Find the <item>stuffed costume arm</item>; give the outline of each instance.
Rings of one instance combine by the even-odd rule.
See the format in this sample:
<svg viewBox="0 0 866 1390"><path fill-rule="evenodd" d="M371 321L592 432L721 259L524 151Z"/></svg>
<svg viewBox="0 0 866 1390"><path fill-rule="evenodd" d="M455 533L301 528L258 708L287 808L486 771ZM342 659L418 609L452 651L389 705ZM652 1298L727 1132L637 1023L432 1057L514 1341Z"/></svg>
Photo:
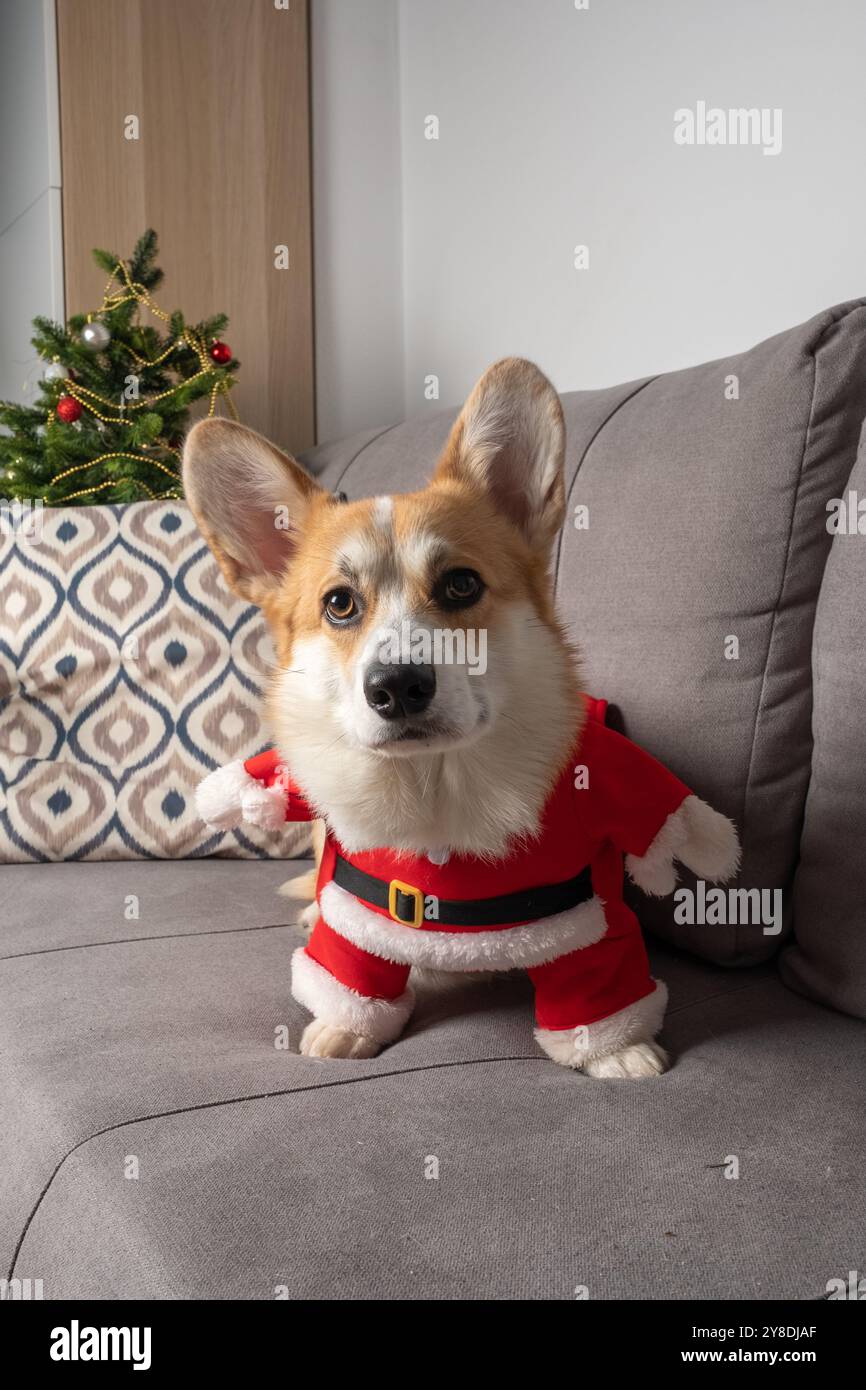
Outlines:
<svg viewBox="0 0 866 1390"><path fill-rule="evenodd" d="M290 778L276 751L271 749L245 761L236 761L215 770L199 784L196 794L196 804L201 819L213 830L225 832L246 823L265 830L278 830L287 821L308 821L316 819L316 815Z"/></svg>
<svg viewBox="0 0 866 1390"><path fill-rule="evenodd" d="M725 881L736 873L741 852L734 823L704 802L657 760L625 737L590 720L586 726L582 756L590 768L590 797L583 802L584 792L574 790L578 811L595 823L624 855L627 874L646 893L661 897L673 891L677 883L676 859L699 877L711 881Z"/></svg>

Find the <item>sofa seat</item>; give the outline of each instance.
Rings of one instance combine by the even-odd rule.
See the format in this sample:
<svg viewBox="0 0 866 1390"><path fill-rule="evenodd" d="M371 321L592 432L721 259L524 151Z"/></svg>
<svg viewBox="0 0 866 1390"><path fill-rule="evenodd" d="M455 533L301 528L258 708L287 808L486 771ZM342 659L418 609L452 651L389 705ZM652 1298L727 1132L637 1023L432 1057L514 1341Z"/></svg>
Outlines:
<svg viewBox="0 0 866 1390"><path fill-rule="evenodd" d="M677 1060L665 1077L635 1082L595 1081L559 1068L541 1054L532 1037L530 990L524 976L419 982L419 1005L405 1037L370 1061L319 1061L294 1052L307 1017L288 992L290 951L303 939L295 905L274 890L305 863L195 860L182 862L25 865L4 868L0 1032L3 1173L0 1248L4 1273L43 1281L45 1298L573 1299L585 1288L590 1298L823 1298L828 1280L866 1267L866 1174L863 1163L866 1032L861 1023L800 998L782 986L772 965L727 972L661 946L653 952L655 973L668 981L672 1000L663 1039ZM725 1177L731 1155L739 1161L739 1178Z"/></svg>

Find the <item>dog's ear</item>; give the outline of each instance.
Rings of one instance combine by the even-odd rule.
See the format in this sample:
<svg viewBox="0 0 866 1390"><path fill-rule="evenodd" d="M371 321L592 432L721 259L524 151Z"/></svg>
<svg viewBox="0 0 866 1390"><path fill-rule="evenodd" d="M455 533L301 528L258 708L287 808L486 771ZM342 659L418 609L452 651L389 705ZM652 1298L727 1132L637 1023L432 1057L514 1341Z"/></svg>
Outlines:
<svg viewBox="0 0 866 1390"><path fill-rule="evenodd" d="M230 587L243 598L260 605L274 592L294 551L312 499L320 490L301 466L254 431L228 419L212 418L197 422L186 439L183 458L183 480L186 499L207 542L213 552Z"/></svg>
<svg viewBox="0 0 866 1390"><path fill-rule="evenodd" d="M434 476L434 481L460 481L484 492L522 533L533 548L547 552L565 517L564 455L565 431L561 403L551 383L535 365L523 359L509 358L492 365L476 384L453 428Z"/></svg>

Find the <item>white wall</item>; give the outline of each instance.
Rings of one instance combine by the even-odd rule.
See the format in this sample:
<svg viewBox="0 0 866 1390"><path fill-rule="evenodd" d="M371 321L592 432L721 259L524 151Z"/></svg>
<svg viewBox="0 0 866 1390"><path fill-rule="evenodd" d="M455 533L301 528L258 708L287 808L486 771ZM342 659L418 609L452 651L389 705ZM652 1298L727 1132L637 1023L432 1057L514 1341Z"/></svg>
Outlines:
<svg viewBox="0 0 866 1390"><path fill-rule="evenodd" d="M570 0L398 0L400 114L391 101L391 36L373 55L352 47L350 28L390 8L374 0L312 0L331 17L325 37L355 89L327 94L322 111L321 66L313 66L319 121L328 119L333 197L316 205L317 309L328 300L327 338L320 336L319 391L331 422L347 430L434 408L423 398L426 375L440 376L441 402L458 402L490 360L512 352L535 358L561 389L605 385L736 351L843 299L866 293L866 82L866 6L856 0L593 0L584 12ZM720 107L782 107L782 152L773 158L752 147L680 147L673 142L673 112L703 100ZM388 275L381 317L371 287L395 252L392 219L402 209L402 278ZM351 261L320 256L320 245L337 236L351 239ZM405 396L397 396L391 376L395 354L403 355ZM590 270L573 269L573 247L590 246ZM425 116L439 116L440 140L424 139ZM351 191L341 191L340 148L351 167ZM402 148L399 190L392 187L395 138ZM402 344L394 322L393 295L402 294ZM313 154L323 156L319 130Z"/></svg>
<svg viewBox="0 0 866 1390"><path fill-rule="evenodd" d="M320 440L390 422L436 405L424 399L424 377L439 376L441 402L458 402L490 360L512 351L536 358L561 389L602 385L723 355L801 320L827 305L866 292L866 82L866 5L854 0L594 0L584 12L570 0L312 0L313 131L318 423ZM0 0L0 398L31 396L40 367L29 344L31 318L40 311L62 319L60 171L53 0ZM678 147L673 140L673 110L697 103L783 108L783 148L776 158L749 147ZM573 246L590 246L590 270L573 269ZM424 120L431 113L440 119L440 140L424 139Z"/></svg>
<svg viewBox="0 0 866 1390"><path fill-rule="evenodd" d="M0 0L0 286L3 290L0 317L0 399L32 400L37 390L42 365L30 344L33 317L40 313L63 321L63 293L59 126L57 98L56 44L53 0ZM98 80L96 69L81 80Z"/></svg>
<svg viewBox="0 0 866 1390"><path fill-rule="evenodd" d="M314 246L318 440L325 441L359 429L385 424L403 417L402 236L397 0L313 0L311 15Z"/></svg>

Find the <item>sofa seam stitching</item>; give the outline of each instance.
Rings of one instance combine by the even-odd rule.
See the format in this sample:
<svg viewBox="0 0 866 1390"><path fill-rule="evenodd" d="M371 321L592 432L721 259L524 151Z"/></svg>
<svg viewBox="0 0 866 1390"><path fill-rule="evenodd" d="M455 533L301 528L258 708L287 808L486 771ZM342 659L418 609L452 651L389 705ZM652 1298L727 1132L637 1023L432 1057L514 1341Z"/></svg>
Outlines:
<svg viewBox="0 0 866 1390"><path fill-rule="evenodd" d="M397 1069L388 1072L370 1073L360 1076L339 1078L330 1082L317 1082L313 1084L214 1100L195 1105L189 1105L119 1121L99 1129L77 1141L58 1161L38 1195L14 1248L8 1278L14 1278L14 1270L25 1239L42 1203L65 1162L78 1150L94 1140L134 1125L278 1097L312 1093L321 1090L430 1071L501 1062L524 1061L549 1063L549 1058L540 1053L536 1056L531 1054L455 1060Z"/></svg>
<svg viewBox="0 0 866 1390"><path fill-rule="evenodd" d="M0 964L6 961L34 958L44 955L76 950L95 949L124 944L136 944L151 941L170 941L190 939L213 935L221 937L260 931L283 929L292 929L300 926L299 921L286 923L264 924L253 926L186 932L152 934L136 937L84 942L0 956Z"/></svg>
<svg viewBox="0 0 866 1390"><path fill-rule="evenodd" d="M91 1141L134 1125L282 1096L295 1096L332 1088L458 1067L514 1062L551 1063L547 1056L539 1053L463 1059L399 1068L386 1072L368 1073L362 1076L339 1078L330 1082L319 1081L314 1084L219 1099L123 1120L95 1131L76 1142L58 1161L40 1192L15 1245L7 1279L13 1279L16 1264L28 1232L55 1179L68 1158ZM704 998L667 1011L666 1017L685 1012L710 1001ZM735 990L723 991L709 998L725 997L762 985L763 979Z"/></svg>
<svg viewBox="0 0 866 1390"><path fill-rule="evenodd" d="M812 365L812 395L794 496L780 587L774 607L759 697L757 703L744 790L742 819L743 843L746 839L746 820L758 730L762 714L773 641L778 614L788 576L793 536L807 458L811 442L817 393L818 352L828 334L843 322L866 308L866 298L858 298L844 312L830 317L808 350ZM790 882L791 890L799 858L803 828L803 817L812 777L812 761L814 754L814 738L812 732L815 683L812 665L810 640L810 686L811 706L809 720L810 747L808 772L796 848L797 861ZM812 616L812 637L814 637L815 619L829 553L820 574ZM734 946L736 955L740 946L739 924L734 925ZM852 470L856 462L859 449L855 447ZM742 882L742 866L735 881Z"/></svg>
<svg viewBox="0 0 866 1390"><path fill-rule="evenodd" d="M777 974L772 974L763 975L760 980L753 980L736 988L721 990L681 1005L672 1009L668 1008L665 1013L664 1020L674 1016L723 998L727 999L735 995L759 988L769 980L776 980L782 984Z"/></svg>
<svg viewBox="0 0 866 1390"><path fill-rule="evenodd" d="M803 477L810 445L817 394L817 350L826 333L839 321L835 319L826 325L819 338L810 350L812 369L812 389L810 405L792 503L784 558L780 583L773 609L759 694L756 706L742 804L742 841L746 843L747 820L758 729L761 722L776 625L789 571L792 545L798 505L801 494ZM739 923L734 923L734 954L738 956L740 948L740 934ZM742 866L737 873L736 883L742 882Z"/></svg>

